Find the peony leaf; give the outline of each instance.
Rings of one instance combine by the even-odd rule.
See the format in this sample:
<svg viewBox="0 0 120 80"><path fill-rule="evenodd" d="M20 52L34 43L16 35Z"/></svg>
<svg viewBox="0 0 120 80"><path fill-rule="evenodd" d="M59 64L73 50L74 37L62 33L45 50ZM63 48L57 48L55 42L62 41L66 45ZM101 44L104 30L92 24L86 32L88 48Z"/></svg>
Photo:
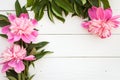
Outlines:
<svg viewBox="0 0 120 80"><path fill-rule="evenodd" d="M17 80L15 77L11 76L7 76L8 79L11 80Z"/></svg>
<svg viewBox="0 0 120 80"><path fill-rule="evenodd" d="M101 2L102 2L105 9L110 8L110 5L108 0L101 0Z"/></svg>
<svg viewBox="0 0 120 80"><path fill-rule="evenodd" d="M69 12L74 12L73 7L72 6L68 0L55 0L55 3L60 7Z"/></svg>
<svg viewBox="0 0 120 80"><path fill-rule="evenodd" d="M98 0L88 0L91 5L94 6L99 7L100 5L100 1Z"/></svg>
<svg viewBox="0 0 120 80"><path fill-rule="evenodd" d="M30 76L31 77L27 80L32 80L32 78L36 75L34 75Z"/></svg>
<svg viewBox="0 0 120 80"><path fill-rule="evenodd" d="M22 13L28 13L28 12L25 6L23 6L22 9Z"/></svg>
<svg viewBox="0 0 120 80"><path fill-rule="evenodd" d="M1 37L6 38L7 38L7 35L3 34L0 34Z"/></svg>
<svg viewBox="0 0 120 80"><path fill-rule="evenodd" d="M27 7L31 7L33 5L34 1L35 0L27 0Z"/></svg>
<svg viewBox="0 0 120 80"><path fill-rule="evenodd" d="M48 51L43 50L39 52L35 55L36 59L37 60L41 58L47 54L52 53L54 52Z"/></svg>
<svg viewBox="0 0 120 80"><path fill-rule="evenodd" d="M85 0L81 0L83 5L86 4L87 1Z"/></svg>
<svg viewBox="0 0 120 80"><path fill-rule="evenodd" d="M19 17L22 12L22 9L18 0L16 0L15 5L16 15Z"/></svg>
<svg viewBox="0 0 120 80"><path fill-rule="evenodd" d="M50 2L47 6L47 11L49 19L53 22L54 22L53 17L53 13L52 12Z"/></svg>
<svg viewBox="0 0 120 80"><path fill-rule="evenodd" d="M53 13L57 16L60 17L62 17L62 11L60 7L59 8L53 0L51 3L52 7L51 5Z"/></svg>

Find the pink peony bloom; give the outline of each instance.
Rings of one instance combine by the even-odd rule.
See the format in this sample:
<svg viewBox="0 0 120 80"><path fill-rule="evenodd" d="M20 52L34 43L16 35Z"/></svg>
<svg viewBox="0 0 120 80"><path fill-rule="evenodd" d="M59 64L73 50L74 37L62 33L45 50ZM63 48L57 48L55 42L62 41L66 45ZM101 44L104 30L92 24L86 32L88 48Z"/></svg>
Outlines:
<svg viewBox="0 0 120 80"><path fill-rule="evenodd" d="M2 30L2 31L5 35L6 33L8 37L8 41L14 43L12 42L19 41L21 38L24 42L29 43L30 43L30 42L35 40L35 39L38 35L38 33L35 29L35 27L37 23L38 22L34 19L30 19L28 18L28 14L23 13L19 16L21 17L16 17L15 15L11 14L8 16L8 18L11 24L3 27Z"/></svg>
<svg viewBox="0 0 120 80"><path fill-rule="evenodd" d="M82 22L84 23L82 24L84 28L88 29L88 32L92 32L90 33L95 34L102 38L106 38L110 36L111 36L111 32L112 28L117 28L118 27L120 23L117 19L120 18L120 16L112 16L112 10L110 9L105 9L105 10L102 8L93 7L89 9L88 12L89 16L91 20L86 22Z"/></svg>
<svg viewBox="0 0 120 80"><path fill-rule="evenodd" d="M3 64L2 72L5 72L10 69L14 69L17 73L21 73L25 68L23 61L23 60L27 60L30 61L35 60L35 57L32 55L26 56L26 49L22 47L21 47L18 45L15 44L13 45L9 48L4 51L1 56L1 57L3 60L2 64Z"/></svg>

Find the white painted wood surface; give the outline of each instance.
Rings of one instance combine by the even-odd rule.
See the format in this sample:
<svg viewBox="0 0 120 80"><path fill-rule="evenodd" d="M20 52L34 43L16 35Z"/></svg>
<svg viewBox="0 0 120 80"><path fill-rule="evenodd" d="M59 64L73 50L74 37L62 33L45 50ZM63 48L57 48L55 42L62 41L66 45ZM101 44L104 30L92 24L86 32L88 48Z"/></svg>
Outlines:
<svg viewBox="0 0 120 80"><path fill-rule="evenodd" d="M51 43L46 47L44 47L48 50L50 50L54 52L53 54L50 54L46 56L42 59L36 62L36 67L34 70L31 66L30 74L35 73L36 75L33 80L120 80L120 28L116 29L112 31L113 35L109 38L105 39L101 39L95 36L89 34L86 30L81 27L81 22L84 21L77 17L72 17L71 19L71 15L70 15L66 17L66 21L67 22L63 23L55 19L55 24L51 22L50 21L47 16L46 11L45 14L44 18L40 21L38 25L39 33L40 34L36 41L48 41ZM14 13L14 4L15 0L3 0L0 4L0 13L2 14L6 14L6 12L10 13L8 12ZM120 14L120 0L109 0L111 4L113 11L114 14ZM0 54L9 44L6 40L0 37L0 46L1 44L0 50ZM8 80L5 78L5 74L1 73L0 74L0 80ZM26 0L19 0L23 6L26 2ZM33 16L33 13L30 12L30 15ZM1 70L1 65L0 68Z"/></svg>

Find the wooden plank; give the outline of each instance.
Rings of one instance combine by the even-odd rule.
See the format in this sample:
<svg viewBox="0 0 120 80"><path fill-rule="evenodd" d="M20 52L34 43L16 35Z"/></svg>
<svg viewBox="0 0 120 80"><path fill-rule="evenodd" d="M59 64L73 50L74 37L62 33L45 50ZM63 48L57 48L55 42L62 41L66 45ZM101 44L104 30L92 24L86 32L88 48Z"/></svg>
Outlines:
<svg viewBox="0 0 120 80"><path fill-rule="evenodd" d="M50 42L48 46L44 48L47 50L50 50L54 52L55 53L45 56L48 57L77 57L75 58L80 57L96 57L97 55L98 59L100 57L120 57L120 42L119 44L120 39L120 35L112 35L110 38L106 39L101 39L95 36L89 35L39 35L39 36L36 41L38 42L39 41L46 41ZM0 53L4 51L3 50L8 46L8 42L5 39L1 38L0 39L0 45L2 45L2 47L0 49Z"/></svg>
<svg viewBox="0 0 120 80"><path fill-rule="evenodd" d="M45 58L40 60L35 63L35 68L30 67L30 72L31 74L35 74L35 77L31 80L120 80L120 59L91 59L87 58L89 59L71 58ZM4 73L0 73L0 79L3 80L8 80L6 79L5 79L5 75L2 74Z"/></svg>
<svg viewBox="0 0 120 80"><path fill-rule="evenodd" d="M35 80L119 80L120 78L120 59L82 59L76 58L78 59L74 58L48 58L46 59L46 58L39 61L37 61L35 65L35 69L31 68L31 74L36 74L34 78L32 79Z"/></svg>

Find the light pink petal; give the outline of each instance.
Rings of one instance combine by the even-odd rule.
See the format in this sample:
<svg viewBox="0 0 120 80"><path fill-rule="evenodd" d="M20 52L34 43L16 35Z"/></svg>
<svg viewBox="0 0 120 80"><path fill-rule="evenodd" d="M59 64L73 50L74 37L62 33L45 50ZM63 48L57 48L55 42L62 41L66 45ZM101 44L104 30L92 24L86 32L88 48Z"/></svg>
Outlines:
<svg viewBox="0 0 120 80"><path fill-rule="evenodd" d="M107 20L111 18L112 16L112 11L109 7L109 9L104 10L105 19Z"/></svg>
<svg viewBox="0 0 120 80"><path fill-rule="evenodd" d="M10 67L7 62L5 63L4 63L2 68L2 72L4 72L9 71L7 70L11 68Z"/></svg>
<svg viewBox="0 0 120 80"><path fill-rule="evenodd" d="M14 35L14 41L19 41L21 37L20 35Z"/></svg>
<svg viewBox="0 0 120 80"><path fill-rule="evenodd" d="M22 40L27 43L30 43L31 41L29 35L22 35Z"/></svg>
<svg viewBox="0 0 120 80"><path fill-rule="evenodd" d="M33 19L31 20L34 25L36 25L37 24L37 20L35 19Z"/></svg>
<svg viewBox="0 0 120 80"><path fill-rule="evenodd" d="M115 20L119 18L120 18L120 15L115 15L117 16L113 16L111 19L111 20Z"/></svg>
<svg viewBox="0 0 120 80"><path fill-rule="evenodd" d="M20 16L20 18L27 18L28 20L29 17L27 13L22 13Z"/></svg>
<svg viewBox="0 0 120 80"><path fill-rule="evenodd" d="M8 41L11 43L15 42L14 41L14 35L12 33L8 32L7 37L8 35Z"/></svg>
<svg viewBox="0 0 120 80"><path fill-rule="evenodd" d="M17 60L12 60L7 64L11 67L16 67L17 65Z"/></svg>
<svg viewBox="0 0 120 80"><path fill-rule="evenodd" d="M16 65L16 67L14 67L14 69L17 73L21 73L25 68L24 63L23 65L23 61L18 61Z"/></svg>
<svg viewBox="0 0 120 80"><path fill-rule="evenodd" d="M28 56L23 59L25 60L29 60L30 61L35 60L35 56L31 55Z"/></svg>
<svg viewBox="0 0 120 80"><path fill-rule="evenodd" d="M7 25L9 26L4 26L2 29L2 33L7 34L9 31L9 27L11 26Z"/></svg>
<svg viewBox="0 0 120 80"><path fill-rule="evenodd" d="M15 21L16 15L10 14L8 17L8 18L11 23L14 19Z"/></svg>
<svg viewBox="0 0 120 80"><path fill-rule="evenodd" d="M98 8L97 9L97 13L96 11L97 17L97 18L103 20L105 18L104 15L104 9L100 7Z"/></svg>
<svg viewBox="0 0 120 80"><path fill-rule="evenodd" d="M96 15L97 7L94 6L88 10L89 17L92 19L97 19L97 13Z"/></svg>

